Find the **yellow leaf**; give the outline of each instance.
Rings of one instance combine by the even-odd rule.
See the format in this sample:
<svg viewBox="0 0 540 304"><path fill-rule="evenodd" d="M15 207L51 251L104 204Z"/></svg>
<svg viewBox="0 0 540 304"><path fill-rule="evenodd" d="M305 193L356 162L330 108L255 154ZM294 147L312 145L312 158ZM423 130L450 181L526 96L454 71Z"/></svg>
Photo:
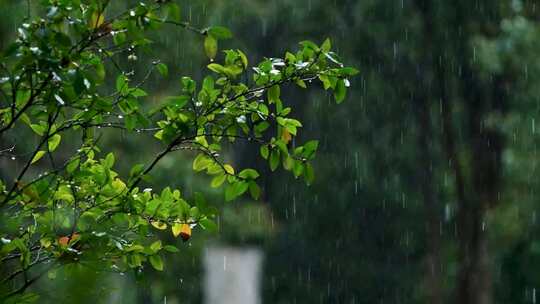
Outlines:
<svg viewBox="0 0 540 304"><path fill-rule="evenodd" d="M171 227L172 232L174 236L174 237L178 237L180 235L182 227L182 224L176 223Z"/></svg>
<svg viewBox="0 0 540 304"><path fill-rule="evenodd" d="M161 230L165 230L167 228L167 224L160 221L153 221L152 220L151 225L157 229Z"/></svg>
<svg viewBox="0 0 540 304"><path fill-rule="evenodd" d="M286 144L289 143L292 138L291 134L285 129L283 129L282 135L282 139Z"/></svg>
<svg viewBox="0 0 540 304"><path fill-rule="evenodd" d="M45 248L49 248L50 247L52 243L50 239L46 238L44 238L40 240L40 242L41 246Z"/></svg>
<svg viewBox="0 0 540 304"><path fill-rule="evenodd" d="M31 164L35 163L36 162L44 156L46 152L44 151L38 151L33 158L31 162Z"/></svg>
<svg viewBox="0 0 540 304"><path fill-rule="evenodd" d="M99 28L103 23L105 19L104 16L104 14L97 11L92 14L92 15L89 26L94 29Z"/></svg>
<svg viewBox="0 0 540 304"><path fill-rule="evenodd" d="M234 175L235 172L234 169L231 165L226 164L223 166L226 172L231 175Z"/></svg>
<svg viewBox="0 0 540 304"><path fill-rule="evenodd" d="M184 242L189 240L191 236L192 232L191 226L187 224L182 224L181 227L180 235L182 239Z"/></svg>
<svg viewBox="0 0 540 304"><path fill-rule="evenodd" d="M71 241L75 241L75 240L79 239L80 235L78 233L74 233L70 236L66 236L60 237L58 239L58 243L63 246L68 246L68 245Z"/></svg>

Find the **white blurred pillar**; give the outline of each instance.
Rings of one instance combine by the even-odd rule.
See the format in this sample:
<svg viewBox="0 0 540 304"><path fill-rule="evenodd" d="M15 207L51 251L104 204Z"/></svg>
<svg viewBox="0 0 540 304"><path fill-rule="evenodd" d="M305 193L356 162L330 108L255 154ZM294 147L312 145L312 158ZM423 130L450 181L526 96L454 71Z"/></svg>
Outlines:
<svg viewBox="0 0 540 304"><path fill-rule="evenodd" d="M204 261L205 273L204 304L261 304L260 289L260 285L262 270L263 252L257 248L211 246L205 250Z"/></svg>

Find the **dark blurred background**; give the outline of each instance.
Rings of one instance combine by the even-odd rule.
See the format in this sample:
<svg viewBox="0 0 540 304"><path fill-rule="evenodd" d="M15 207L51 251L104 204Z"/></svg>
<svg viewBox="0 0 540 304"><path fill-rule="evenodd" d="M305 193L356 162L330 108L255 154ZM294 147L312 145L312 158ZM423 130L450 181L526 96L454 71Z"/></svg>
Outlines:
<svg viewBox="0 0 540 304"><path fill-rule="evenodd" d="M210 188L206 177L192 173L190 157L176 155L166 158L155 172L156 185L170 184L181 187L186 193L203 192L222 210L218 236L196 231L178 254L168 256L163 274L149 269L142 274L102 274L84 268L41 282L42 303L203 303L203 255L209 243L263 249L262 303L535 303L540 281L540 225L536 219L539 206L538 156L540 105L540 4L535 0L227 0L179 1L183 18L196 26L223 25L233 30L234 39L221 42L220 49L237 48L244 50L253 64L264 57L278 57L304 39L320 43L328 36L345 63L361 70L360 76L353 79L346 102L338 107L317 83L311 90L286 89L284 100L295 107L292 114L305 123L299 138L321 140L316 162L316 182L310 187L284 172L271 173L255 147L238 144L228 156L238 166L254 167L262 172L263 198L261 203L242 200L224 206L221 192ZM152 52L138 54L141 61L127 63L144 72L151 60L159 58L169 65L169 80L156 76L147 85L147 92L155 92L156 99L177 89L181 75L191 75L199 80L207 71L201 38L179 28L167 27L157 32ZM119 155L119 165L125 167L150 156L156 149L147 137L127 137L119 132L105 135L106 144ZM0 0L0 48L10 41L26 13L26 1ZM115 297L104 296L116 287Z"/></svg>

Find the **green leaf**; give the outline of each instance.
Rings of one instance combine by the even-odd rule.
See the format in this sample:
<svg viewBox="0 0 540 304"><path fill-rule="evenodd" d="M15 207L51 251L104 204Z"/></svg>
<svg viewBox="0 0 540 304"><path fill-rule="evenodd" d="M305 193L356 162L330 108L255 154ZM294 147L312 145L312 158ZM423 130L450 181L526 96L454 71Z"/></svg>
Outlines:
<svg viewBox="0 0 540 304"><path fill-rule="evenodd" d="M337 82L336 87L334 91L334 96L337 104L339 104L345 99L346 95L346 88L345 83L343 79L339 79Z"/></svg>
<svg viewBox="0 0 540 304"><path fill-rule="evenodd" d="M321 46L321 50L324 52L326 52L330 51L331 47L331 43L330 39L327 38L323 43Z"/></svg>
<svg viewBox="0 0 540 304"><path fill-rule="evenodd" d="M280 96L280 87L277 85L275 85L269 88L267 93L268 95L268 100L270 103L274 103L278 101Z"/></svg>
<svg viewBox="0 0 540 304"><path fill-rule="evenodd" d="M296 178L303 174L304 169L304 166L302 161L295 161L293 167L293 173Z"/></svg>
<svg viewBox="0 0 540 304"><path fill-rule="evenodd" d="M143 97L148 96L148 93L140 88L136 88L136 89L130 91L130 94L135 97Z"/></svg>
<svg viewBox="0 0 540 304"><path fill-rule="evenodd" d="M135 177L142 173L144 168L144 164L135 164L130 171L130 177Z"/></svg>
<svg viewBox="0 0 540 304"><path fill-rule="evenodd" d="M232 184L228 186L227 187L225 190L225 201L228 202L229 202L236 198L236 193L234 189L234 184Z"/></svg>
<svg viewBox="0 0 540 304"><path fill-rule="evenodd" d="M31 124L30 118L29 117L26 113L22 113L20 117L20 120L24 122L26 125L30 126Z"/></svg>
<svg viewBox="0 0 540 304"><path fill-rule="evenodd" d="M36 162L43 157L46 153L46 151L38 151L34 156L32 159L31 164L32 164Z"/></svg>
<svg viewBox="0 0 540 304"><path fill-rule="evenodd" d="M304 147L304 153L303 151L304 156L309 157L310 157L317 151L318 145L319 144L318 140L312 140L307 142L306 142L303 147Z"/></svg>
<svg viewBox="0 0 540 304"><path fill-rule="evenodd" d="M103 161L103 165L107 168L112 168L115 162L115 157L113 153L111 152L110 154L109 152Z"/></svg>
<svg viewBox="0 0 540 304"><path fill-rule="evenodd" d="M234 200L236 198L241 195L248 189L249 185L247 182L246 182L239 181L229 185L226 189L225 194L225 198L226 202Z"/></svg>
<svg viewBox="0 0 540 304"><path fill-rule="evenodd" d="M115 178L111 185L113 188L115 192L115 195L117 195L123 192L126 188L126 187L125 183L121 180L117 178Z"/></svg>
<svg viewBox="0 0 540 304"><path fill-rule="evenodd" d="M224 173L213 178L211 182L211 187L214 188L220 187L226 179L227 176Z"/></svg>
<svg viewBox="0 0 540 304"><path fill-rule="evenodd" d="M246 179L255 179L259 177L259 173L256 170L252 169L244 169L237 175L240 177Z"/></svg>
<svg viewBox="0 0 540 304"><path fill-rule="evenodd" d="M134 115L127 115L125 118L125 126L129 131L133 131L131 130L135 129L137 122L137 117Z"/></svg>
<svg viewBox="0 0 540 304"><path fill-rule="evenodd" d="M269 149L267 145L262 145L260 148L260 152L261 156L265 159L268 159L269 153Z"/></svg>
<svg viewBox="0 0 540 304"><path fill-rule="evenodd" d="M270 154L270 161L269 159L270 167L271 171L275 171L277 168L279 164L279 157L280 159L279 151L275 150L272 150Z"/></svg>
<svg viewBox="0 0 540 304"><path fill-rule="evenodd" d="M199 223L203 229L204 229L210 232L216 232L217 230L217 226L214 221L211 220L207 218L203 218L205 219L201 219Z"/></svg>
<svg viewBox="0 0 540 304"><path fill-rule="evenodd" d="M150 246L150 250L154 253L155 253L162 249L162 245L161 240L160 240L153 242Z"/></svg>
<svg viewBox="0 0 540 304"><path fill-rule="evenodd" d="M117 77L116 82L116 90L119 92L123 92L127 90L127 78L125 75L121 74Z"/></svg>
<svg viewBox="0 0 540 304"><path fill-rule="evenodd" d="M158 255L153 255L149 257L149 260L153 268L159 271L163 271L164 267L163 268L163 263L162 258Z"/></svg>
<svg viewBox="0 0 540 304"><path fill-rule="evenodd" d="M221 65L216 63L212 63L207 66L210 70L215 72L219 74L226 74L225 68Z"/></svg>
<svg viewBox="0 0 540 304"><path fill-rule="evenodd" d="M206 155L201 153L194 159L193 164L193 170L198 171L196 172L201 171L207 168L212 162Z"/></svg>
<svg viewBox="0 0 540 304"><path fill-rule="evenodd" d="M57 191L55 192L54 197L55 200L62 200L70 203L74 202L74 198L71 188L66 185L63 185L59 186Z"/></svg>
<svg viewBox="0 0 540 304"><path fill-rule="evenodd" d="M327 90L332 87L332 84L328 76L326 75L322 75L322 74L318 76L320 81L323 83L323 86L325 90Z"/></svg>
<svg viewBox="0 0 540 304"><path fill-rule="evenodd" d="M346 67L338 69L338 73L342 75L343 76L354 76L358 74L360 72L356 69L351 67Z"/></svg>
<svg viewBox="0 0 540 304"><path fill-rule="evenodd" d="M156 67L158 71L163 77L167 77L168 75L168 69L167 65L163 63L160 63L156 65Z"/></svg>
<svg viewBox="0 0 540 304"><path fill-rule="evenodd" d="M208 32L209 34L217 39L229 39L233 37L232 33L228 28L220 26L213 26L208 29Z"/></svg>
<svg viewBox="0 0 540 304"><path fill-rule="evenodd" d="M58 146L59 145L61 140L61 136L58 134L56 134L54 135L48 139L48 148L50 152L51 152L55 151Z"/></svg>
<svg viewBox="0 0 540 304"><path fill-rule="evenodd" d="M204 42L204 49L207 56L210 60L213 60L216 56L218 48L218 43L217 39L213 36L209 34L210 35L206 35Z"/></svg>
<svg viewBox="0 0 540 304"><path fill-rule="evenodd" d="M270 124L268 122L264 121L262 121L262 122L256 125L255 124L254 130L257 134L261 134L270 127Z"/></svg>
<svg viewBox="0 0 540 304"><path fill-rule="evenodd" d="M30 127L37 135L42 136L43 136L46 130L46 127L42 125L36 124L30 124Z"/></svg>
<svg viewBox="0 0 540 304"><path fill-rule="evenodd" d="M137 267L142 265L142 262L141 255L136 253L131 255L131 262L128 264L132 267Z"/></svg>
<svg viewBox="0 0 540 304"><path fill-rule="evenodd" d="M204 78L203 83L202 85L203 89L209 92L214 89L215 82L212 76L208 76Z"/></svg>
<svg viewBox="0 0 540 304"><path fill-rule="evenodd" d="M241 50L237 50L237 51L239 55L241 60L244 67L245 68L249 67L248 66L248 61L247 57Z"/></svg>
<svg viewBox="0 0 540 304"><path fill-rule="evenodd" d="M314 43L311 41L306 40L299 43L303 46L303 47L311 49L314 51L319 51L319 47Z"/></svg>
<svg viewBox="0 0 540 304"><path fill-rule="evenodd" d="M253 199L258 200L260 196L261 190L259 186L256 182L252 181L249 184L249 190L251 195Z"/></svg>
<svg viewBox="0 0 540 304"><path fill-rule="evenodd" d="M314 171L312 166L308 163L306 163L305 166L305 170L304 177L305 181L308 185L312 185L314 181L315 177Z"/></svg>
<svg viewBox="0 0 540 304"><path fill-rule="evenodd" d="M164 140L163 139L164 130L161 130L157 131L154 135L154 137L160 140Z"/></svg>
<svg viewBox="0 0 540 304"><path fill-rule="evenodd" d="M304 89L308 88L307 87L307 86L304 80L300 79L299 79L294 82L300 87Z"/></svg>
<svg viewBox="0 0 540 304"><path fill-rule="evenodd" d="M126 252L140 252L144 251L144 247L143 246L138 244L135 244L130 246L125 249Z"/></svg>
<svg viewBox="0 0 540 304"><path fill-rule="evenodd" d="M191 97L184 95L180 95L182 96L170 96L166 98L166 103L171 106L173 106L179 109L182 108L189 102L190 98Z"/></svg>
<svg viewBox="0 0 540 304"><path fill-rule="evenodd" d="M71 174L72 173L78 168L80 161L80 159L78 158L75 159L69 162L66 168L66 171Z"/></svg>
<svg viewBox="0 0 540 304"><path fill-rule="evenodd" d="M180 22L181 18L181 13L179 5L175 3L171 2L170 1L167 5L167 10L169 19L178 22Z"/></svg>
<svg viewBox="0 0 540 304"><path fill-rule="evenodd" d="M29 100L31 96L31 91L29 90L18 90L16 93L16 105L18 105L19 106L24 104L29 101Z"/></svg>
<svg viewBox="0 0 540 304"><path fill-rule="evenodd" d="M180 250L176 247L171 245L167 245L162 248L168 252L173 253L178 253L179 251Z"/></svg>
<svg viewBox="0 0 540 304"><path fill-rule="evenodd" d="M196 87L196 82L192 79L189 77L185 76L181 78L181 82L183 90L188 93L191 94L195 91Z"/></svg>

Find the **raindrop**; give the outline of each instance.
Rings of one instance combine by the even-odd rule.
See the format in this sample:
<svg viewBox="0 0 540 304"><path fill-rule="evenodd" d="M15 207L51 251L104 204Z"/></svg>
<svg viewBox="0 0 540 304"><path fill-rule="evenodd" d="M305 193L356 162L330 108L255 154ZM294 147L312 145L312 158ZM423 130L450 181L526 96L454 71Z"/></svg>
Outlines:
<svg viewBox="0 0 540 304"><path fill-rule="evenodd" d="M56 100L57 100L60 105L65 105L65 101L58 95L55 94L54 96Z"/></svg>
<svg viewBox="0 0 540 304"><path fill-rule="evenodd" d="M246 116L244 115L242 115L236 118L236 119L238 123L245 123L246 121Z"/></svg>

